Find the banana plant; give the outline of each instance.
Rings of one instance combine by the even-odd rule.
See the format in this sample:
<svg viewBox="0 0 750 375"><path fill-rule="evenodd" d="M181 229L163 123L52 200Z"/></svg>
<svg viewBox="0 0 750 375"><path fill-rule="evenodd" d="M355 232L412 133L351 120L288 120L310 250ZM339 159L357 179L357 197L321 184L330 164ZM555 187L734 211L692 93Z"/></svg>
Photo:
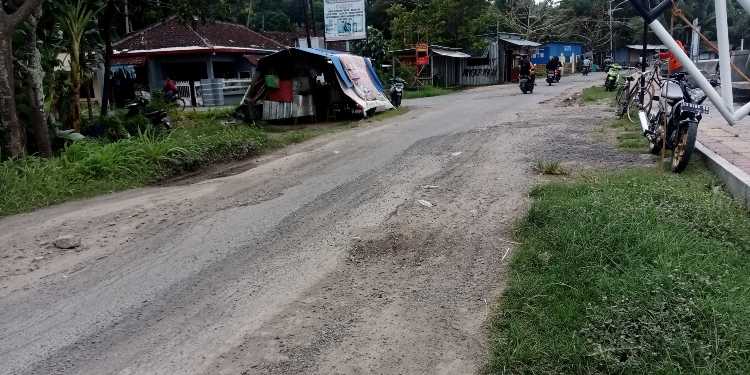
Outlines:
<svg viewBox="0 0 750 375"><path fill-rule="evenodd" d="M90 8L86 2L82 0L78 0L71 2L64 7L61 19L61 26L69 41L68 50L70 61L70 77L72 94L71 103L71 126L76 132L80 132L81 128L80 98L81 82L82 75L81 72L82 63L81 59L83 39L95 17L97 13L96 9Z"/></svg>

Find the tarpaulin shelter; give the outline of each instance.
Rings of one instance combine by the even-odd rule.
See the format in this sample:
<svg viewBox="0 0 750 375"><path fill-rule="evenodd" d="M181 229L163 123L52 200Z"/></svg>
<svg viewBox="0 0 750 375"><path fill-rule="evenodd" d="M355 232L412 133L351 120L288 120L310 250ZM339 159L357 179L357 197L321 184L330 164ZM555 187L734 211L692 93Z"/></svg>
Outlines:
<svg viewBox="0 0 750 375"><path fill-rule="evenodd" d="M254 119L275 120L308 117L323 119L340 114L371 113L378 109L389 109L393 107L385 95L383 87L369 59L342 52L311 48L289 48L260 59L258 63L258 76L249 89L243 102L248 114Z"/></svg>

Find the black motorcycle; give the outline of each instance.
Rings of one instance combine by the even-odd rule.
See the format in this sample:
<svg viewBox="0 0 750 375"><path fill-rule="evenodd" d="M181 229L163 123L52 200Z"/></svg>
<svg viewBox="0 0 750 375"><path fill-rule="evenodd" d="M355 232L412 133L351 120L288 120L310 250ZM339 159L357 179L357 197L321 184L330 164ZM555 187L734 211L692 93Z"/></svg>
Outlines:
<svg viewBox="0 0 750 375"><path fill-rule="evenodd" d="M558 81L556 77L556 71L548 71L547 74L546 82L547 82L549 86L551 86Z"/></svg>
<svg viewBox="0 0 750 375"><path fill-rule="evenodd" d="M591 71L591 67L589 66L583 66L582 71L583 76L587 76L589 75Z"/></svg>
<svg viewBox="0 0 750 375"><path fill-rule="evenodd" d="M662 87L658 112L649 119L649 128L644 132L649 142L649 151L654 154L658 154L665 148L672 151L671 169L675 174L684 171L688 164L695 147L698 126L704 115L709 113L709 108L701 104L708 98L703 91L697 88L691 88L688 82L687 73L681 72L672 74ZM711 84L715 87L719 85L718 81L712 79Z"/></svg>
<svg viewBox="0 0 750 375"><path fill-rule="evenodd" d="M523 94L528 94L526 93L532 94L534 90L535 84L535 78L537 78L533 75L524 75L520 77L519 81L519 85L521 90Z"/></svg>
<svg viewBox="0 0 750 375"><path fill-rule="evenodd" d="M157 129L168 130L172 128L171 120L166 110L148 110L149 101L142 97L138 97L134 100L126 105L127 112L127 116L130 117L141 115L148 119L153 127Z"/></svg>
<svg viewBox="0 0 750 375"><path fill-rule="evenodd" d="M405 81L400 78L392 78L390 81L391 86L390 91L390 97L391 103L395 108L399 108L401 105L404 90L405 86Z"/></svg>

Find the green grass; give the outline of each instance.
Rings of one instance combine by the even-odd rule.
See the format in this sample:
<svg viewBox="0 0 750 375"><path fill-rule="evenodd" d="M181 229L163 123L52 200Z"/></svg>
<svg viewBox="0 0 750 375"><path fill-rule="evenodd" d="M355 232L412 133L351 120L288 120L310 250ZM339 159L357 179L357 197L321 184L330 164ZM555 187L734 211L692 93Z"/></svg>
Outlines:
<svg viewBox="0 0 750 375"><path fill-rule="evenodd" d="M545 175L566 175L567 171L564 169L559 161L553 161L539 160L534 164L534 169L539 173Z"/></svg>
<svg viewBox="0 0 750 375"><path fill-rule="evenodd" d="M168 177L192 170L213 162L243 158L261 152L268 142L264 131L246 126L226 127L217 123L208 122L200 126L179 128L167 136L158 136L150 132L131 138L112 143L97 141L81 141L68 146L59 156L49 159L31 157L16 161L7 161L0 163L0 217L74 199L141 186Z"/></svg>
<svg viewBox="0 0 750 375"><path fill-rule="evenodd" d="M614 100L616 92L612 91L613 92L607 91L601 84L596 86L590 87L583 90L582 97L585 103L592 103L599 102L605 100Z"/></svg>
<svg viewBox="0 0 750 375"><path fill-rule="evenodd" d="M611 125L612 128L616 129L617 146L622 150L630 152L643 153L648 150L648 141L643 135L640 125L631 123L626 117L622 119L614 120Z"/></svg>
<svg viewBox="0 0 750 375"><path fill-rule="evenodd" d="M430 97L445 95L453 93L457 91L456 89L451 89L443 88L432 86L426 86L416 90L408 90L404 91L403 99L412 99Z"/></svg>
<svg viewBox="0 0 750 375"><path fill-rule="evenodd" d="M534 201L527 216L517 227L517 239L521 244L511 263L508 288L491 323L491 357L488 372L498 374L750 374L750 248L750 217L719 188L714 176L695 162L683 175L664 174L652 169L635 169L613 173L595 174L572 181L547 184L534 189L531 195Z"/></svg>
<svg viewBox="0 0 750 375"><path fill-rule="evenodd" d="M102 141L86 140L69 145L59 156L48 159L31 157L20 160L0 162L0 217L27 211L67 201L141 186L198 169L212 163L242 159L354 126L352 122L310 126L294 129L278 127L268 129L240 124L228 125L223 123L229 118L230 109L204 112L181 112L172 114L175 130L165 135L147 131L134 137L110 143ZM404 113L406 109L380 113L366 121L378 121Z"/></svg>

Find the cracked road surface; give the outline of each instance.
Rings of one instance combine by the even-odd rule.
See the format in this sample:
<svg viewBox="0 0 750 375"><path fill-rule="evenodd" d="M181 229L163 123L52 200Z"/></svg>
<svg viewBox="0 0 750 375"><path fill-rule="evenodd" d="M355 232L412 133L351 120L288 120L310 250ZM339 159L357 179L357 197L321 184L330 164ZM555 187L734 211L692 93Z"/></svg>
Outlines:
<svg viewBox="0 0 750 375"><path fill-rule="evenodd" d="M510 228L526 207L528 188L538 180L530 166L536 160L594 159L609 152L602 146L590 145L583 127L602 113L584 107L561 107L560 99L600 81L598 74L589 78L569 77L556 87L539 86L535 95L521 95L515 85L478 88L446 96L407 102L412 110L405 115L304 143L260 159L257 167L232 176L176 186L145 188L54 207L0 220L0 374L459 374L479 372L486 360L484 321L503 290L505 265L511 257ZM59 251L48 244L64 233L82 237L82 248Z"/></svg>

